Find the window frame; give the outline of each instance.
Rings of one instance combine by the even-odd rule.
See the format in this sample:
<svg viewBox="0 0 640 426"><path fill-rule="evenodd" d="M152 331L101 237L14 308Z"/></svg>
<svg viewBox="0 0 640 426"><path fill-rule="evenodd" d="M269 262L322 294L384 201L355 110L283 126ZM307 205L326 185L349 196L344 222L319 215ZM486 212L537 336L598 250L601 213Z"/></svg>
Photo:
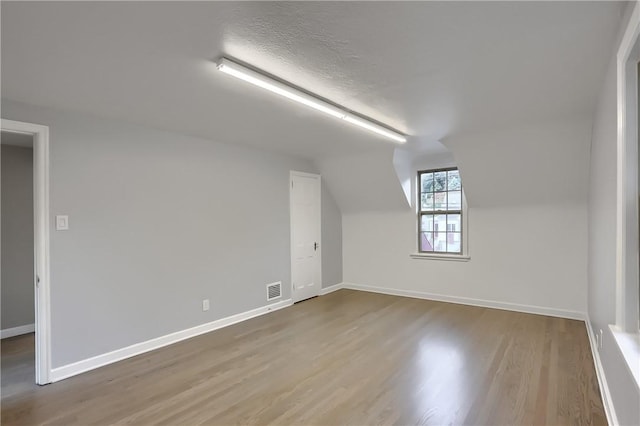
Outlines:
<svg viewBox="0 0 640 426"><path fill-rule="evenodd" d="M418 225L417 226L417 253L413 257L455 258L468 258L466 255L466 222L466 204L462 182L460 188L461 199L460 208L456 210L435 210L435 196L434 199L434 210L430 211L422 211L422 180L421 178L423 174L443 172L447 173L455 170L459 172L459 168L454 166L441 168L422 170L417 170L417 175L416 208ZM460 250L456 252L444 251L423 251L421 243L422 233L422 216L427 215L437 216L437 215L460 214ZM448 189L448 180L446 191L433 191L433 195L437 192L445 192L447 195L447 208L448 206L448 192L455 192ZM447 225L445 225L445 236L449 233Z"/></svg>
<svg viewBox="0 0 640 426"><path fill-rule="evenodd" d="M639 213L638 188L639 184L638 173L638 126L639 84L638 77L640 57L640 7L635 5L617 53L617 91L618 131L617 135L616 228L616 329L621 332L634 334L638 343L636 350L640 355L640 273L638 263L638 242L640 238L638 234L638 219ZM640 368L634 372L636 381L640 386Z"/></svg>
<svg viewBox="0 0 640 426"><path fill-rule="evenodd" d="M638 186L640 186L638 156L638 127L639 89L640 83L638 77L640 57L640 7L637 3L633 5L632 13L619 46L616 62L617 74L617 117L616 208L616 324L609 324L610 331L636 384L640 387L640 367L637 362L640 355L640 267L638 263L638 243L640 239L638 219L639 214ZM606 412L610 424L617 423L614 409Z"/></svg>

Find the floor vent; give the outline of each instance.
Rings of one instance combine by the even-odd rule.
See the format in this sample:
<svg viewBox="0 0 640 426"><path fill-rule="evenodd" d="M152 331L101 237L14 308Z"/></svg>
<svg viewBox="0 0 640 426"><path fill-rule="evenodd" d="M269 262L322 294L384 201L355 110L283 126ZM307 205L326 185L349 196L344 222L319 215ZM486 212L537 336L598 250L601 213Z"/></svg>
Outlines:
<svg viewBox="0 0 640 426"><path fill-rule="evenodd" d="M276 283L267 284L266 289L267 287L267 301L269 301L280 298L281 296L281 282L274 282Z"/></svg>

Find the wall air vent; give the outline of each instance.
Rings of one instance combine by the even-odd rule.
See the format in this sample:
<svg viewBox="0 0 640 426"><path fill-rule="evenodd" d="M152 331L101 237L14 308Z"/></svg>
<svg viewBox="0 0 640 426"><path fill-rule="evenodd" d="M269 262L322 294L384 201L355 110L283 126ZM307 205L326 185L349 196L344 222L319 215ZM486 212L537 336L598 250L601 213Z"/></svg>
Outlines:
<svg viewBox="0 0 640 426"><path fill-rule="evenodd" d="M267 287L267 301L269 301L280 298L281 296L281 282L273 282L275 283L267 284L266 289Z"/></svg>

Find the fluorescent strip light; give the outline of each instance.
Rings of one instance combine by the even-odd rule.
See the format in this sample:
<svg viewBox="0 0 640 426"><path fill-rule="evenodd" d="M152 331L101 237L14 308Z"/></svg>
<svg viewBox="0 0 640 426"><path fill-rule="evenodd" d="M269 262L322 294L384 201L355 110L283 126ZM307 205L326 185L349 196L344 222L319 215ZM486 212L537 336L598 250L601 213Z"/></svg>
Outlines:
<svg viewBox="0 0 640 426"><path fill-rule="evenodd" d="M343 119L347 122L371 131L391 139L397 142L402 143L406 143L406 138L405 136L389 130L383 127L369 121L356 117L352 115L346 115Z"/></svg>
<svg viewBox="0 0 640 426"><path fill-rule="evenodd" d="M268 79L260 74L246 69L238 69L236 64L230 65L226 61L218 64L218 69L223 72L267 90L310 107L337 118L341 118L345 115L341 111L324 105L313 98L301 92L294 91L290 88L274 80Z"/></svg>
<svg viewBox="0 0 640 426"><path fill-rule="evenodd" d="M278 81L258 72L236 63L226 58L223 58L218 61L217 66L218 70L252 84L284 97L312 108L331 116L345 121L391 139L402 144L406 142L406 137L399 133L386 128L368 120L360 118L340 108L334 106L324 101Z"/></svg>

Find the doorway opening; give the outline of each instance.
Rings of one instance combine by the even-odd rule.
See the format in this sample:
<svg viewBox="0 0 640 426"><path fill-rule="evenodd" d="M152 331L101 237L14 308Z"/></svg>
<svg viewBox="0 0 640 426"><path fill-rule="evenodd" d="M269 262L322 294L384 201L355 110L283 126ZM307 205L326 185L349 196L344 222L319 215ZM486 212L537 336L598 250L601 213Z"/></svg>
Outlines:
<svg viewBox="0 0 640 426"><path fill-rule="evenodd" d="M33 135L7 132L3 130L0 137L0 179L1 193L0 197L1 217L0 235L1 243L1 305L0 332L2 355L2 396L11 396L28 386L33 385L35 374L35 297L34 258Z"/></svg>
<svg viewBox="0 0 640 426"><path fill-rule="evenodd" d="M2 364L2 395L3 399L21 391L35 383L41 385L50 383L50 328L49 277L49 228L48 127L32 124L2 119L0 153L1 219L0 228L2 272L0 278L2 313L0 317Z"/></svg>

